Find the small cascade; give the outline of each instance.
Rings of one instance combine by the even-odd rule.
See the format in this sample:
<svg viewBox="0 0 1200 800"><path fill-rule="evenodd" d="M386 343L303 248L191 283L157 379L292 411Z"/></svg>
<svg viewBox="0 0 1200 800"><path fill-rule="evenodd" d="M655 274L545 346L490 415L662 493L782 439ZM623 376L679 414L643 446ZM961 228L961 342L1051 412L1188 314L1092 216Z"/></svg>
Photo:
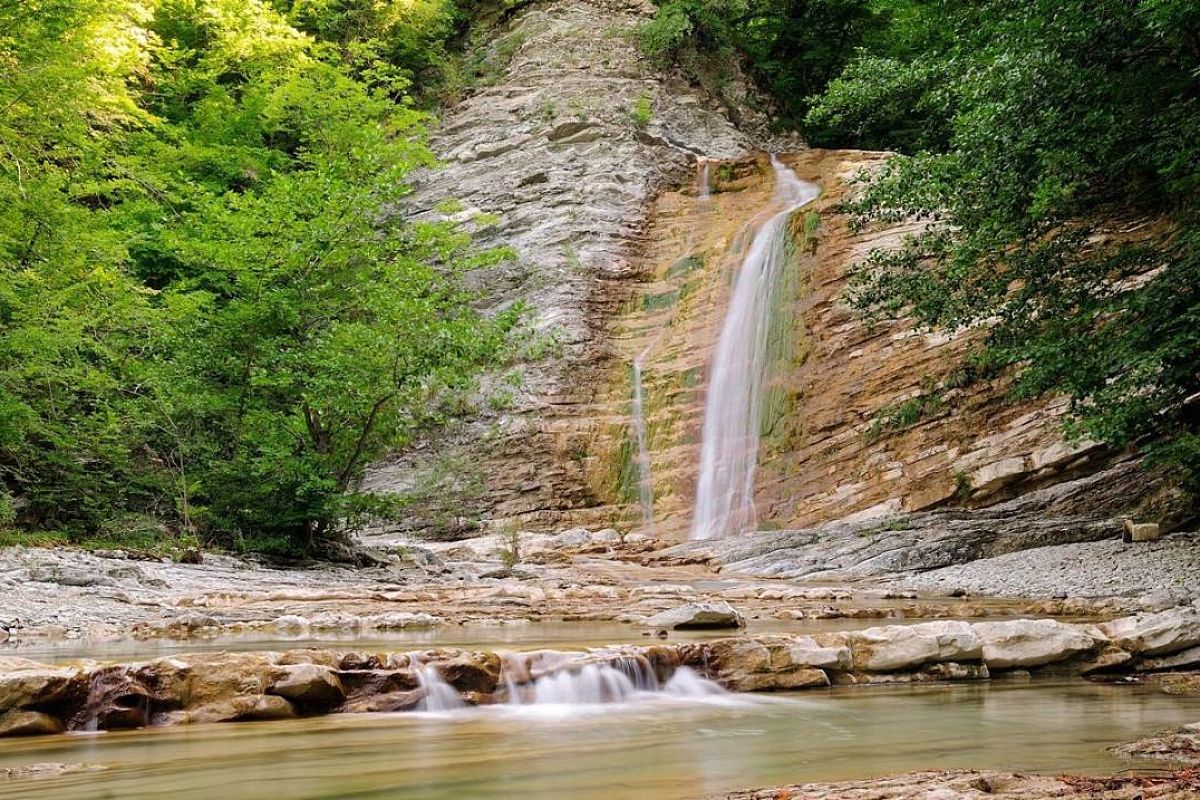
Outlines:
<svg viewBox="0 0 1200 800"><path fill-rule="evenodd" d="M653 526L653 492L650 456L646 424L642 372L643 361L650 351L649 346L634 359L632 367L632 422L637 448L637 467L638 493L643 526L649 529Z"/></svg>
<svg viewBox="0 0 1200 800"><path fill-rule="evenodd" d="M685 667L677 668L669 681L661 685L650 661L644 655L621 655L606 661L568 664L533 679L518 654L503 654L500 682L505 692L505 706L555 705L559 706L598 705L628 702L635 699L662 696L678 698L696 698L709 697L726 693L721 687Z"/></svg>
<svg viewBox="0 0 1200 800"><path fill-rule="evenodd" d="M695 671L687 667L679 667L663 687L663 692L671 696L685 698L711 697L729 693L718 684L702 677Z"/></svg>
<svg viewBox="0 0 1200 800"><path fill-rule="evenodd" d="M691 539L707 539L752 529L757 523L753 499L759 446L760 426L773 293L786 266L790 240L788 228L792 213L818 197L820 187L800 179L772 154L771 161L776 183L773 205L784 207L759 227L737 273L729 306L711 365L702 434L701 459Z"/></svg>
<svg viewBox="0 0 1200 800"><path fill-rule="evenodd" d="M606 664L587 664L576 670L564 670L540 678L533 687L533 704L586 705L623 702L631 698L637 691L637 687L624 672Z"/></svg>
<svg viewBox="0 0 1200 800"><path fill-rule="evenodd" d="M446 682L434 667L423 665L417 657L412 656L412 662L419 688L424 691L424 695L417 705L416 710L424 712L445 712L464 708L466 704L455 689Z"/></svg>
<svg viewBox="0 0 1200 800"><path fill-rule="evenodd" d="M707 202L712 197L712 176L711 174L713 162L705 158L699 158L698 161L699 172L697 197L700 202Z"/></svg>

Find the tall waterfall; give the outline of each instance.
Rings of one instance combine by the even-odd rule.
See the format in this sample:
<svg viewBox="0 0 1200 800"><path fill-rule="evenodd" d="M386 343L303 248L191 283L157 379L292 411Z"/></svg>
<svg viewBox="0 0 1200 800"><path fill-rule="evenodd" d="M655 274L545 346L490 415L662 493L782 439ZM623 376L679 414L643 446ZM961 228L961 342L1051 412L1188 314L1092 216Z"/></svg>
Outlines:
<svg viewBox="0 0 1200 800"><path fill-rule="evenodd" d="M736 277L730 302L711 366L702 435L701 461L691 539L705 539L743 531L755 527L754 488L759 445L761 411L773 293L786 266L789 240L788 224L793 213L819 196L819 186L802 180L772 155L776 186L773 204L784 208L769 218L757 232Z"/></svg>

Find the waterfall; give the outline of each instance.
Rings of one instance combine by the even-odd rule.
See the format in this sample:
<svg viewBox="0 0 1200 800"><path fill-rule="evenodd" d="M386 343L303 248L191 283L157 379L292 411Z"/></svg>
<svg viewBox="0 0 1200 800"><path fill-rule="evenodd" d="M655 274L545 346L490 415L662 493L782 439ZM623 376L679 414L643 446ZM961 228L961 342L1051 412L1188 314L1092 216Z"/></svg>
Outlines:
<svg viewBox="0 0 1200 800"><path fill-rule="evenodd" d="M637 448L638 493L643 526L650 528L653 524L653 494L651 464L645 417L643 384L642 379L642 363L651 348L647 347L634 359L632 367L632 420Z"/></svg>
<svg viewBox="0 0 1200 800"><path fill-rule="evenodd" d="M504 687L504 705L511 706L550 705L554 706L601 705L649 698L655 695L679 698L702 698L723 695L727 692L716 683L705 679L687 667L677 667L666 684L660 684L654 668L644 654L620 655L607 660L584 663L570 663L570 659L539 659L533 663L521 654L501 653L502 665L499 683ZM539 669L551 669L535 678Z"/></svg>
<svg viewBox="0 0 1200 800"><path fill-rule="evenodd" d="M423 665L416 656L412 656L412 662L419 688L424 691L424 695L417 705L417 710L425 712L445 712L464 708L465 704L457 691L445 681L434 667Z"/></svg>
<svg viewBox="0 0 1200 800"><path fill-rule="evenodd" d="M771 160L776 182L773 204L785 206L759 228L736 276L731 299L712 361L703 425L700 469L691 539L705 539L743 531L757 525L753 499L759 445L760 423L773 291L786 266L789 238L788 225L793 213L819 196L819 186L801 180L772 154Z"/></svg>
<svg viewBox="0 0 1200 800"><path fill-rule="evenodd" d="M698 189L698 200L703 203L711 198L711 176L712 162L704 158L698 159L699 168Z"/></svg>

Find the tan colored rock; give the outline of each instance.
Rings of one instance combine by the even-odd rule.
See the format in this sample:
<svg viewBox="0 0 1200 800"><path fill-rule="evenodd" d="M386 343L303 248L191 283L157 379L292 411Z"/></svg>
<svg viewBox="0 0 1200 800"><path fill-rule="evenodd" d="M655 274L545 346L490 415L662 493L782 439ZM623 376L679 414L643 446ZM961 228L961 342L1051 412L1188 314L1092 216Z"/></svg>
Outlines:
<svg viewBox="0 0 1200 800"><path fill-rule="evenodd" d="M1077 626L1046 619L1033 620L1023 619L999 622L977 622L971 626L983 642L983 661L992 669L1002 669L1040 666L1062 660L1081 652L1094 648L1100 641Z"/></svg>
<svg viewBox="0 0 1200 800"><path fill-rule="evenodd" d="M1160 526L1156 523L1136 523L1130 519L1123 520L1123 538L1126 543L1138 543L1143 542L1156 541L1161 538Z"/></svg>
<svg viewBox="0 0 1200 800"><path fill-rule="evenodd" d="M806 636L793 638L787 645L787 653L789 666L809 667L838 670L849 670L851 666L851 652L849 647L843 646L826 647L818 643L814 638Z"/></svg>
<svg viewBox="0 0 1200 800"><path fill-rule="evenodd" d="M55 734L63 732L65 728L64 723L60 719L42 712L26 710L12 710L0 715L0 737Z"/></svg>
<svg viewBox="0 0 1200 800"><path fill-rule="evenodd" d="M45 706L52 705L65 697L79 676L78 670L50 666L22 658L5 656L0 658L0 712L31 706Z"/></svg>
<svg viewBox="0 0 1200 800"><path fill-rule="evenodd" d="M820 669L799 668L777 672L752 674L735 674L722 681L728 688L736 691L749 692L780 691L829 687L830 680L826 672Z"/></svg>
<svg viewBox="0 0 1200 800"><path fill-rule="evenodd" d="M280 667L281 674L269 690L269 694L278 695L303 706L329 707L342 702L345 698L345 690L336 672L331 667L308 664L296 664Z"/></svg>

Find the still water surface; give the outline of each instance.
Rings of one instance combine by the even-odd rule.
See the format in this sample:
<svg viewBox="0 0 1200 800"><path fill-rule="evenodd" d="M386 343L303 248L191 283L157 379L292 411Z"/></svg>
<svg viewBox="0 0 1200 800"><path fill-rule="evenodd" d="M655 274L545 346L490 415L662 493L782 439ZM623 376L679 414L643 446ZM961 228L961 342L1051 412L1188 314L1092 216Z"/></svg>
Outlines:
<svg viewBox="0 0 1200 800"><path fill-rule="evenodd" d="M623 705L495 707L443 715L412 714L340 716L281 722L201 726L0 742L0 769L40 762L86 762L106 767L101 771L34 780L0 782L0 796L37 800L116 798L120 800L327 800L331 798L453 800L466 798L615 800L629 798L684 800L730 789L797 781L852 779L927 768L981 768L1049 772L1105 773L1133 766L1106 753L1104 747L1200 720L1200 699L1171 697L1149 688L1071 682L908 688L867 688L771 697L726 696L708 699L651 698Z"/></svg>

